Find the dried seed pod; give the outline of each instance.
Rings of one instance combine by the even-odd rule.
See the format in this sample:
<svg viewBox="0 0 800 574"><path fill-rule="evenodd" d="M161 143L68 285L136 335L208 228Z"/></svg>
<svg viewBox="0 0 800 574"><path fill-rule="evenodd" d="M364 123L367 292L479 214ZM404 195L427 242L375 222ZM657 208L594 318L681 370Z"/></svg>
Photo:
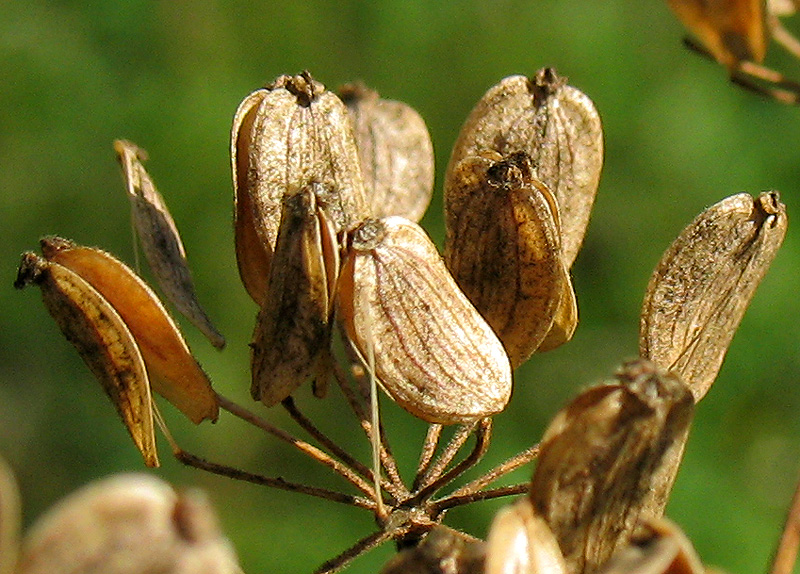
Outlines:
<svg viewBox="0 0 800 574"><path fill-rule="evenodd" d="M0 574L14 574L19 548L19 534L21 514L21 506L19 492L16 481L11 470L4 460L0 457Z"/></svg>
<svg viewBox="0 0 800 574"><path fill-rule="evenodd" d="M603 137L600 117L592 101L580 91L570 86L550 68L542 68L531 78L520 76L507 77L488 91L473 109L461 130L452 152L445 179L445 189L452 188L455 168L465 157L481 155L485 151L494 151L504 156L519 151L527 153L536 169L536 176L554 195L560 210L562 250L566 268L570 268L582 244L598 185L603 162Z"/></svg>
<svg viewBox="0 0 800 574"><path fill-rule="evenodd" d="M494 152L487 152L480 156L466 157L452 170L445 196L445 222L446 226L445 263L462 290L490 325L503 343L514 369L525 361L540 347L554 326L554 320L562 309L563 321L555 326L553 339L569 340L577 324L577 309L570 279L562 258L557 205L550 191L533 176L530 160L525 152L517 152L504 157Z"/></svg>
<svg viewBox="0 0 800 574"><path fill-rule="evenodd" d="M376 375L381 386L401 406L416 416L432 423L453 424L489 416L502 411L510 398L512 382L509 362L502 345L492 330L460 290L445 266L431 240L419 226L401 217L388 217L379 220L369 219L353 231L340 275L337 297L337 309L348 338L363 357L374 355Z"/></svg>
<svg viewBox="0 0 800 574"><path fill-rule="evenodd" d="M145 363L147 373L152 389L168 400L197 425L205 419L216 421L218 415L218 401L207 376L194 358L177 326L150 287L135 274L131 269L108 253L98 249L80 246L69 240L53 236L40 239L42 251L48 261L64 266L78 275L92 286L116 311L129 329Z"/></svg>
<svg viewBox="0 0 800 574"><path fill-rule="evenodd" d="M148 263L165 297L206 336L214 346L221 349L225 346L225 339L215 328L198 301L183 245L178 230L164 201L142 164L147 158L146 152L131 142L123 140L115 140L114 147L123 172L131 205L134 225Z"/></svg>
<svg viewBox="0 0 800 574"><path fill-rule="evenodd" d="M266 88L253 92L240 105L234 117L231 140L231 152L235 199L235 234L237 257L240 274L247 291L259 306L263 306L268 280L269 268L275 247L281 215L282 198L312 183L322 184L329 194L318 199L337 233L352 228L368 214L356 145L347 109L335 94L329 92L306 72L296 76L282 76Z"/></svg>
<svg viewBox="0 0 800 574"><path fill-rule="evenodd" d="M716 377L735 332L760 282L769 268L785 235L787 223L786 211L776 192L767 192L754 199L746 193L731 196L708 208L686 227L663 255L648 284L641 314L640 339L640 354L662 367L673 371L687 383L697 402L705 395Z"/></svg>
<svg viewBox="0 0 800 574"><path fill-rule="evenodd" d="M92 484L68 496L51 509L35 524L25 539L17 574L89 574L102 571L107 574L242 574L232 544L220 533L214 512L202 493L195 491L176 494L168 484L151 475L117 475Z"/></svg>
<svg viewBox="0 0 800 574"><path fill-rule="evenodd" d="M326 377L330 348L332 300L339 268L338 249L334 230L317 201L318 193L322 195L326 193L321 184L314 184L283 198L283 211L270 273L266 300L258 317L252 344L252 397L270 407L288 397L297 386L312 376L322 379Z"/></svg>
<svg viewBox="0 0 800 574"><path fill-rule="evenodd" d="M445 526L438 525L433 528L417 546L403 550L390 559L382 569L380 574L484 574L484 559L486 544Z"/></svg>
<svg viewBox="0 0 800 574"><path fill-rule="evenodd" d="M339 89L339 95L348 108L353 124L367 199L371 215L378 218L391 215L399 215L416 222L422 218L430 202L434 181L434 159L432 143L424 120L414 109L404 103L380 98L376 92L367 88L362 84L349 84Z"/></svg>
<svg viewBox="0 0 800 574"><path fill-rule="evenodd" d="M690 391L676 376L659 371L651 362L641 359L624 365L615 382L588 389L558 413L545 433L530 492L534 511L546 521L559 543L570 574L591 573L604 563L616 549L627 543L635 525L640 518L661 516L674 477L675 459L679 460L692 417L694 404Z"/></svg>
<svg viewBox="0 0 800 574"><path fill-rule="evenodd" d="M534 513L530 500L526 498L502 509L496 514L489 531L487 542L485 574L566 574L566 567L558 542L545 521Z"/></svg>
<svg viewBox="0 0 800 574"><path fill-rule="evenodd" d="M34 283L41 288L44 304L66 337L76 348L84 361L101 384L117 410L147 465L153 467L158 466L151 400L150 388L142 356L126 324L107 300L93 287L76 273L56 263L51 263L31 252L23 253L15 285L18 289Z"/></svg>

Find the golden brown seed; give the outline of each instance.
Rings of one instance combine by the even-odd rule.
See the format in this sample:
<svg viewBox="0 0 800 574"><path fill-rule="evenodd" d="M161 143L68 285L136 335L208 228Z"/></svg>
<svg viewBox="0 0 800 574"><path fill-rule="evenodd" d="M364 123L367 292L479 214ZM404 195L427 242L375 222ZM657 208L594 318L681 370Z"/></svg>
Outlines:
<svg viewBox="0 0 800 574"><path fill-rule="evenodd" d="M462 533L441 525L436 525L417 546L403 550L394 556L381 570L381 574L484 574L484 557L486 544L482 541L469 537Z"/></svg>
<svg viewBox="0 0 800 574"><path fill-rule="evenodd" d="M592 572L604 563L616 549L627 543L635 525L642 518L661 516L674 476L674 459L679 459L692 417L694 404L691 393L677 377L660 371L651 363L641 359L625 365L614 382L588 389L558 413L543 437L541 450L531 486L530 497L535 512L544 519L558 540L570 574Z"/></svg>
<svg viewBox="0 0 800 574"><path fill-rule="evenodd" d="M329 193L317 198L337 233L352 228L368 214L356 145L347 109L335 94L329 92L306 72L296 76L282 76L269 86L252 93L241 103L234 118L231 140L231 151L235 199L235 239L240 274L247 290L256 303L263 305L267 286L269 269L275 247L281 215L282 198L314 183L320 183Z"/></svg>
<svg viewBox="0 0 800 574"><path fill-rule="evenodd" d="M510 398L512 383L509 361L500 341L457 286L430 239L419 226L401 217L388 217L383 219L370 219L354 230L340 276L337 303L338 313L350 341L364 358L374 355L376 375L381 386L398 404L416 416L431 423L454 424L489 416L502 411Z"/></svg>
<svg viewBox="0 0 800 574"><path fill-rule="evenodd" d="M482 155L484 151L493 151L505 156L520 151L527 153L536 169L536 176L554 195L560 210L562 249L565 267L570 268L582 244L598 185L603 162L603 137L600 117L592 101L580 91L570 86L550 68L542 68L531 78L520 76L508 76L487 92L474 108L462 128L452 152L445 179L445 189L451 188L455 168L466 157Z"/></svg>
<svg viewBox="0 0 800 574"><path fill-rule="evenodd" d="M56 263L51 263L31 252L23 254L14 287L21 288L29 284L36 284L41 288L44 304L66 337L76 348L84 361L101 384L117 410L147 465L153 467L158 466L152 411L150 388L142 356L128 328L120 316L102 295L76 273Z"/></svg>
<svg viewBox="0 0 800 574"><path fill-rule="evenodd" d="M178 230L162 197L141 162L148 160L146 152L131 142L117 139L113 144L122 168L132 209L132 218L147 261L165 297L205 335L214 346L221 349L225 346L225 339L215 328L198 301L183 245Z"/></svg>
<svg viewBox="0 0 800 574"><path fill-rule="evenodd" d="M283 199L283 211L270 273L266 300L258 317L252 344L252 397L270 407L288 397L297 386L312 376L322 381L327 375L330 345L332 301L339 265L335 233L317 200L317 193L326 193L320 184L315 184Z"/></svg>
<svg viewBox="0 0 800 574"><path fill-rule="evenodd" d="M451 171L445 195L445 221L446 227L445 262L461 288L502 341L514 369L528 359L542 344L553 329L551 348L570 338L577 322L577 309L570 279L562 258L558 211L555 200L547 187L534 177L529 157L522 151L503 157L493 151L465 158ZM554 326L557 315L560 321Z"/></svg>
<svg viewBox="0 0 800 574"><path fill-rule="evenodd" d="M48 261L64 266L78 275L95 289L114 308L130 331L145 363L147 374L153 390L163 396L197 425L205 419L216 421L218 416L218 401L207 376L194 358L177 326L155 294L131 269L108 253L98 249L80 246L68 240L57 237L45 237L40 242L43 254Z"/></svg>
<svg viewBox="0 0 800 574"><path fill-rule="evenodd" d="M754 199L746 193L731 196L712 206L702 213L684 230L663 255L648 284L641 315L640 338L640 354L662 367L673 371L687 383L697 402L705 395L716 377L734 334L760 282L769 268L785 235L787 223L786 211L776 192L767 192Z"/></svg>
<svg viewBox="0 0 800 574"><path fill-rule="evenodd" d="M378 94L361 84L350 84L341 88L338 93L350 112L359 154L366 195L372 217L378 218L391 215L399 215L416 222L420 221L430 202L434 181L434 159L432 143L425 122L415 110L404 103L380 98Z"/></svg>

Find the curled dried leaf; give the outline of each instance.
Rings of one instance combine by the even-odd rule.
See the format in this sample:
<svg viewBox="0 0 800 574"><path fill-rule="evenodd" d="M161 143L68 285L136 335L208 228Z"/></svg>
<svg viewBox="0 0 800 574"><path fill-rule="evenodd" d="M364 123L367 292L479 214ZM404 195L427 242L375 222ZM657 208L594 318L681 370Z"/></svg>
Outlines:
<svg viewBox="0 0 800 574"><path fill-rule="evenodd" d="M282 198L313 183L320 183L329 194L318 199L337 233L351 228L366 217L368 212L356 145L347 109L338 97L312 78L307 72L294 76L281 76L269 86L252 93L241 103L234 117L231 140L231 152L235 199L235 234L237 258L240 274L247 291L259 306L263 305L281 217Z"/></svg>
<svg viewBox="0 0 800 574"><path fill-rule="evenodd" d="M524 151L503 157L492 151L482 155L464 158L451 172L445 192L445 221L446 227L445 262L464 293L492 327L504 345L514 368L526 361L542 344L553 329L551 348L571 337L577 322L577 309L570 279L562 258L558 211L555 200L547 187L534 177L530 159ZM557 315L561 320L554 326Z"/></svg>
<svg viewBox="0 0 800 574"><path fill-rule="evenodd" d="M381 574L484 574L484 557L486 544L482 541L471 538L464 534L441 525L436 525L417 546L403 550L393 557L381 570Z"/></svg>
<svg viewBox="0 0 800 574"><path fill-rule="evenodd" d="M325 193L320 183L283 197L283 211L270 273L266 301L258 316L252 344L252 396L268 406L273 406L289 396L295 388L311 376L321 380L326 378L330 346L332 302L339 264L335 233L317 200L317 192Z"/></svg>
<svg viewBox="0 0 800 574"><path fill-rule="evenodd" d="M694 403L688 388L676 377L658 370L651 362L641 359L624 365L613 382L588 389L558 413L544 435L537 465L531 485L530 496L535 512L544 519L558 540L570 574L591 573L603 564L616 549L627 543L635 525L641 518L661 516L677 467L673 462L680 459L693 413Z"/></svg>
<svg viewBox="0 0 800 574"><path fill-rule="evenodd" d="M90 485L70 495L51 509L35 524L25 539L17 574L88 574L100 571L110 574L137 574L158 572L165 574L242 574L231 543L220 533L215 513L201 492L193 491L177 494L163 481L147 475L119 475Z"/></svg>
<svg viewBox="0 0 800 574"><path fill-rule="evenodd" d="M374 354L376 375L381 386L401 406L416 416L432 423L455 424L493 415L503 410L510 398L512 383L509 361L501 343L492 330L460 290L445 266L431 240L419 226L401 217L389 217L378 220L370 219L353 231L338 285L337 308L348 338L363 357Z"/></svg>
<svg viewBox="0 0 800 574"><path fill-rule="evenodd" d="M551 68L542 68L531 78L520 76L508 76L488 91L473 109L461 130L452 152L445 180L445 189L451 188L456 167L464 158L481 155L484 151L493 151L505 156L521 151L528 155L536 169L536 176L554 195L560 210L562 252L566 269L570 268L582 244L599 182L603 161L603 137L601 120L595 106L588 96L570 85Z"/></svg>
<svg viewBox="0 0 800 574"><path fill-rule="evenodd" d="M416 222L420 221L430 203L434 181L434 159L432 143L424 120L414 109L404 103L380 98L378 94L361 84L349 84L339 89L339 95L348 108L352 121L361 164L361 169L371 215L378 218L391 215L399 215Z"/></svg>
<svg viewBox="0 0 800 574"><path fill-rule="evenodd" d="M640 355L649 359L661 367L673 371L685 381L698 402L706 394L716 377L735 332L760 282L769 268L784 238L787 225L786 211L776 192L765 192L755 199L746 193L731 196L708 208L687 226L664 254L650 279L643 304L640 329Z"/></svg>
<svg viewBox="0 0 800 574"><path fill-rule="evenodd" d="M131 142L123 140L115 140L114 147L123 172L131 205L134 225L148 263L166 298L204 334L216 348L225 347L225 339L215 328L197 299L194 285L183 245L176 225L164 201L142 163L148 158L146 152Z"/></svg>
<svg viewBox="0 0 800 574"><path fill-rule="evenodd" d="M29 284L35 284L41 288L44 304L66 337L76 348L84 361L101 384L117 410L147 465L153 467L158 466L150 389L143 359L130 331L115 309L98 291L76 273L57 263L48 261L31 252L23 254L14 287L21 288Z"/></svg>

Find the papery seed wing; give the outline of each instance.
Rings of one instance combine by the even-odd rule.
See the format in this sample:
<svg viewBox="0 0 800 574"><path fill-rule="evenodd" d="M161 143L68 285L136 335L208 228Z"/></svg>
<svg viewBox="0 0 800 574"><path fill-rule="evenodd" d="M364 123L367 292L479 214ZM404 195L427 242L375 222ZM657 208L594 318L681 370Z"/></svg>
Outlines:
<svg viewBox="0 0 800 574"><path fill-rule="evenodd" d="M526 361L545 339L552 327L566 288L572 289L562 260L557 208L549 190L533 177L528 156L521 152L503 158L497 154L466 158L456 167L445 191L446 230L445 261L449 270L465 294L494 330L504 345L514 368Z"/></svg>
<svg viewBox="0 0 800 574"><path fill-rule="evenodd" d="M502 345L492 330L459 289L429 238L418 225L399 217L388 217L380 220L370 219L354 231L340 277L337 301L338 315L352 344L366 357L369 343L373 345L376 375L382 387L398 404L416 416L433 423L454 424L489 416L503 410L510 397L512 382L509 362Z"/></svg>
<svg viewBox="0 0 800 574"><path fill-rule="evenodd" d="M259 306L263 303L270 263L275 247L281 215L281 198L312 183L320 183L330 194L318 197L337 233L349 229L366 217L368 211L360 169L357 149L347 109L339 98L305 72L296 76L282 76L267 88L254 92L243 101L234 118L231 142L232 163L236 202L235 219L237 254L241 275L248 291Z"/></svg>
<svg viewBox="0 0 800 574"><path fill-rule="evenodd" d="M536 350L540 352L551 350L571 340L577 327L578 321L578 315L577 300L570 275L568 270L562 266L561 270L562 282L561 280L562 289L559 300L558 308L555 313L554 319L550 329L545 338Z"/></svg>
<svg viewBox="0 0 800 574"><path fill-rule="evenodd" d="M521 151L527 153L536 168L536 176L555 196L560 212L563 255L566 267L570 268L582 244L599 182L603 161L603 133L599 115L592 101L580 91L570 86L549 67L538 71L534 77L515 76L507 77L487 92L474 108L462 128L452 152L444 184L449 187L454 168L466 157L480 155L486 151L494 151L504 156Z"/></svg>
<svg viewBox="0 0 800 574"><path fill-rule="evenodd" d="M46 259L69 269L91 285L116 311L129 329L144 360L153 390L163 396L196 424L206 419L216 420L218 416L218 401L207 376L194 358L177 326L152 290L128 267L108 253L98 249L79 246L68 240L56 237L45 237L40 242Z"/></svg>
<svg viewBox="0 0 800 574"><path fill-rule="evenodd" d="M333 280L338 272L337 251L331 252L331 244L335 242L332 229L317 205L315 186L307 186L299 193L284 197L282 218L269 278L269 285L264 306L258 316L252 344L252 397L268 406L273 406L289 396L295 388L311 377L324 377L330 345L331 327L330 321Z"/></svg>
<svg viewBox="0 0 800 574"><path fill-rule="evenodd" d="M361 169L371 215L378 218L391 215L399 215L416 222L422 218L430 202L434 181L434 159L432 143L424 120L414 109L404 103L380 98L377 93L360 84L351 84L341 88L338 93L347 107L352 121L361 164Z"/></svg>
<svg viewBox="0 0 800 574"><path fill-rule="evenodd" d="M570 574L592 572L606 561L616 549L627 543L635 525L640 518L661 516L672 484L692 417L694 404L690 391L677 377L660 371L650 362L640 360L625 365L615 382L588 389L557 414L545 434L531 485L530 496L535 512L545 520L557 538Z"/></svg>
<svg viewBox="0 0 800 574"><path fill-rule="evenodd" d="M165 203L142 164L147 158L146 153L134 144L124 140L116 140L114 145L126 182L135 227L147 261L166 298L205 335L216 348L225 347L225 339L215 328L198 301L183 245L177 228Z"/></svg>
<svg viewBox="0 0 800 574"><path fill-rule="evenodd" d="M697 402L703 397L713 383L722 364L729 345L758 285L768 270L785 236L787 221L785 208L775 192L767 192L755 199L744 193L731 196L712 206L702 213L684 230L663 255L648 284L641 315L640 336L640 354L664 368L674 371L687 383Z"/></svg>
<svg viewBox="0 0 800 574"><path fill-rule="evenodd" d="M101 384L117 410L147 465L151 467L158 467L149 382L141 354L126 324L108 301L86 281L74 272L56 263L49 262L31 252L23 254L15 286L21 288L32 283L40 286L45 305L66 337L76 348L84 361Z"/></svg>

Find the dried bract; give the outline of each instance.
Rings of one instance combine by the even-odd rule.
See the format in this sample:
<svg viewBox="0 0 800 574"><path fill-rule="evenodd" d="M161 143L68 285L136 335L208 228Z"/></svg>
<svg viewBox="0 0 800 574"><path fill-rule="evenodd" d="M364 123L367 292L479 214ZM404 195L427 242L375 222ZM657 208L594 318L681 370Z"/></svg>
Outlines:
<svg viewBox="0 0 800 574"><path fill-rule="evenodd" d="M89 574L101 571L107 574L242 574L230 542L220 533L215 514L203 495L199 491L177 494L165 483L148 475L121 475L100 481L72 494L55 506L36 523L24 541L17 574Z"/></svg>
<svg viewBox="0 0 800 574"><path fill-rule="evenodd" d="M422 218L430 202L434 181L434 159L432 143L424 120L414 109L404 103L380 98L377 93L360 84L349 84L339 89L339 95L348 108L352 121L361 164L361 169L371 215L378 218L391 215L399 215L416 222Z"/></svg>
<svg viewBox="0 0 800 574"><path fill-rule="evenodd" d="M444 526L439 525L433 528L417 546L403 550L393 557L381 570L381 574L484 574L484 564L486 544L482 541L474 539Z"/></svg>
<svg viewBox="0 0 800 574"><path fill-rule="evenodd" d="M640 340L640 354L662 367L673 371L687 383L697 402L705 395L716 377L733 336L760 282L769 268L785 235L787 223L786 211L776 192L767 192L754 199L746 193L731 196L712 206L702 213L684 230L663 255L648 284L641 315Z"/></svg>
<svg viewBox="0 0 800 574"><path fill-rule="evenodd" d="M235 199L235 234L237 258L241 277L248 292L259 305L263 305L281 217L282 199L313 183L321 184L330 194L318 198L337 233L352 228L368 214L356 145L347 109L337 96L304 72L296 76L282 76L269 86L252 93L241 103L234 117L231 140L231 152Z"/></svg>
<svg viewBox="0 0 800 574"><path fill-rule="evenodd" d="M158 466L149 383L141 354L127 326L109 302L78 274L56 263L51 263L31 252L23 254L14 287L21 288L29 284L36 284L41 288L44 304L66 337L74 346L102 386L116 408L148 466Z"/></svg>
<svg viewBox="0 0 800 574"><path fill-rule="evenodd" d="M485 151L493 151L505 156L521 150L528 155L536 169L536 176L555 196L560 212L563 257L566 268L570 268L582 244L598 185L603 162L603 137L600 117L593 103L584 93L570 86L549 67L538 71L533 78L518 76L507 77L487 92L470 113L454 146L447 170L445 189L453 188L456 167L464 158L481 155Z"/></svg>
<svg viewBox="0 0 800 574"><path fill-rule="evenodd" d="M283 211L270 273L266 300L258 317L252 344L252 396L269 407L288 397L295 388L310 377L325 379L329 358L333 293L339 268L338 248L334 231L317 200L317 192L326 193L320 184L315 184L283 199Z"/></svg>
<svg viewBox="0 0 800 574"><path fill-rule="evenodd" d="M506 348L513 368L527 360L553 330L551 349L557 339L563 342L570 338L577 323L577 306L569 275L563 263L557 204L547 187L534 177L529 157L522 151L503 157L492 151L463 159L451 172L445 192L445 222L446 226L445 263L462 290L494 330ZM564 323L553 324L562 306Z"/></svg>
<svg viewBox="0 0 800 574"><path fill-rule="evenodd" d="M114 145L124 176L131 205L134 225L148 263L165 297L205 335L216 348L225 347L225 339L214 327L197 299L193 282L186 258L186 253L176 226L163 198L156 188L142 163L147 159L147 153L129 141L117 140Z"/></svg>
<svg viewBox="0 0 800 574"><path fill-rule="evenodd" d="M340 276L337 307L348 337L364 358L374 354L376 375L384 390L405 409L428 422L452 424L489 416L502 411L510 398L512 383L510 365L501 342L457 286L430 239L419 226L401 217L388 217L383 219L369 219L353 232Z"/></svg>
<svg viewBox="0 0 800 574"><path fill-rule="evenodd" d="M535 512L545 520L558 541L570 574L592 573L604 563L616 549L627 543L635 525L641 518L661 516L674 476L673 461L680 456L693 412L694 403L690 392L677 377L659 371L649 361L639 360L625 365L614 382L588 389L559 412L544 435L537 465L531 484L530 497Z"/></svg>

